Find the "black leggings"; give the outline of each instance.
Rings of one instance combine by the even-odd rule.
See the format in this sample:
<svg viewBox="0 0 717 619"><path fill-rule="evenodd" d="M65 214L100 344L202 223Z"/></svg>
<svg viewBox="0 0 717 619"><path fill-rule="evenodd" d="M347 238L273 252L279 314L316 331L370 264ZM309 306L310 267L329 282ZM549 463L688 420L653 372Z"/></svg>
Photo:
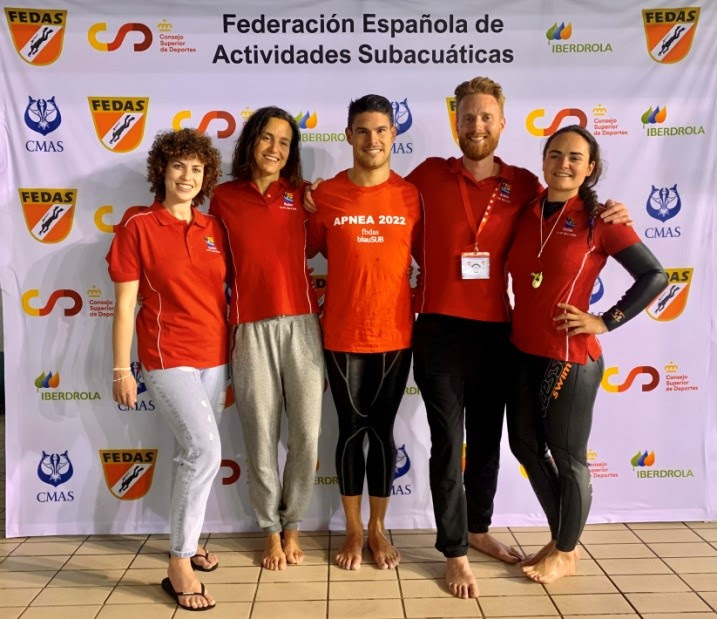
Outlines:
<svg viewBox="0 0 717 619"><path fill-rule="evenodd" d="M530 355L514 350L515 383L507 405L507 418L511 451L526 470L531 484L545 513L558 550L568 552L575 548L586 522L592 499L592 488L587 460L587 445L592 422L593 407L604 368L603 357L583 365Z"/></svg>
<svg viewBox="0 0 717 619"><path fill-rule="evenodd" d="M325 350L328 378L338 415L339 434L336 452L336 468L341 496L362 495L365 474L370 496L388 497L391 492L396 460L396 452L393 434L393 425L406 386L411 360L411 348L394 351L378 353L350 353ZM368 457L364 458L364 438L367 433L369 441Z"/></svg>

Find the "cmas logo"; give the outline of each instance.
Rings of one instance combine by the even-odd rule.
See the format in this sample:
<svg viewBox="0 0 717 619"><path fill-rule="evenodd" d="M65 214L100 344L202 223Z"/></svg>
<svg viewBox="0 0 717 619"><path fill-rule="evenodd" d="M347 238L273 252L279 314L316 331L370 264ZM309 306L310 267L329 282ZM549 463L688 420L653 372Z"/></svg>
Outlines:
<svg viewBox="0 0 717 619"><path fill-rule="evenodd" d="M653 218L664 223L676 216L680 212L682 205L680 196L676 183L671 187L656 187L652 184L646 203L646 209L648 214ZM662 226L658 227L650 227L646 228L645 233L646 238L680 238L682 231L680 226Z"/></svg>
<svg viewBox="0 0 717 619"><path fill-rule="evenodd" d="M60 375L59 371L45 373L44 369L33 382L40 395L42 401L67 401L72 400L76 401L97 400L101 399L100 394L96 391L92 392L86 391L55 391L60 385Z"/></svg>
<svg viewBox="0 0 717 619"><path fill-rule="evenodd" d="M700 7L686 7L678 8L643 9L642 14L648 54L656 62L664 64L676 63L684 59L689 52L693 41L700 13Z"/></svg>
<svg viewBox="0 0 717 619"><path fill-rule="evenodd" d="M61 113L53 95L48 99L38 98L34 100L32 96L28 96L28 102L24 114L24 122L29 129L44 136L54 132L60 125L62 121ZM43 140L31 139L25 141L25 147L28 152L64 152L63 140Z"/></svg>
<svg viewBox="0 0 717 619"><path fill-rule="evenodd" d="M694 269L690 267L676 268L665 269L668 279L668 287L659 294L645 310L650 317L658 321L665 322L673 320L679 317L685 309L691 285Z"/></svg>
<svg viewBox="0 0 717 619"><path fill-rule="evenodd" d="M613 51L611 43L607 42L574 42L568 43L564 42L572 38L573 30L572 23L568 21L567 26L563 20L558 26L557 20L545 33L553 54L570 53L604 53Z"/></svg>
<svg viewBox="0 0 717 619"><path fill-rule="evenodd" d="M19 188L18 190L25 220L29 232L37 241L48 244L57 243L65 239L71 230L77 196L77 189L57 188Z"/></svg>
<svg viewBox="0 0 717 619"><path fill-rule="evenodd" d="M62 51L67 15L67 10L20 8L5 7L4 11L14 46L19 56L27 63L37 66L44 66L54 63L59 57Z"/></svg>
<svg viewBox="0 0 717 619"><path fill-rule="evenodd" d="M409 107L407 97L400 101L392 101L391 104L393 112L393 118L397 131L397 137L408 132L411 127L413 122L412 113ZM411 154L413 151L413 142L394 141L392 148L392 154Z"/></svg>
<svg viewBox="0 0 717 619"><path fill-rule="evenodd" d="M658 125L663 125L667 119L668 115L667 106L662 106L650 107L641 115L641 121L647 137L663 137L693 135L705 135L706 132L703 126L691 125L675 125L655 126Z"/></svg>
<svg viewBox="0 0 717 619"><path fill-rule="evenodd" d="M104 473L106 484L112 495L121 500L136 500L145 496L151 487L158 451L157 449L137 449L111 450L99 450L99 455Z"/></svg>
<svg viewBox="0 0 717 619"><path fill-rule="evenodd" d="M302 141L315 142L346 142L346 136L344 132L336 133L313 132L318 125L318 116L315 110L311 113L307 110L305 113L301 112L294 117L294 119L299 127Z"/></svg>
<svg viewBox="0 0 717 619"><path fill-rule="evenodd" d="M149 102L149 97L87 97L97 137L105 148L116 153L124 153L132 151L138 147L143 138Z"/></svg>
<svg viewBox="0 0 717 619"><path fill-rule="evenodd" d="M402 483L397 481L408 473L411 467L411 461L406 448L405 444L404 444L396 449L396 463L391 490L391 496L400 495L410 495L412 492L412 488L410 483Z"/></svg>
<svg viewBox="0 0 717 619"><path fill-rule="evenodd" d="M61 453L47 453L43 449L37 469L37 476L43 482L55 488L67 482L73 475L74 469L67 450ZM70 490L57 491L56 489L51 491L39 491L36 496L36 501L42 503L65 502L71 502L75 500L74 491Z"/></svg>
<svg viewBox="0 0 717 619"><path fill-rule="evenodd" d="M656 456L654 450L646 451L639 451L631 458L630 463L634 470L638 479L657 478L685 478L694 477L694 472L690 469L652 469L656 461Z"/></svg>

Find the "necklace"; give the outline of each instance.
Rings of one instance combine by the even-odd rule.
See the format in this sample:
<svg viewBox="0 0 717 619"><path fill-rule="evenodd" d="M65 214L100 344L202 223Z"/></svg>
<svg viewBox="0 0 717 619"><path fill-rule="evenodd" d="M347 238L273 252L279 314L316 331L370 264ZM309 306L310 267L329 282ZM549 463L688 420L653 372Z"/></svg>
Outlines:
<svg viewBox="0 0 717 619"><path fill-rule="evenodd" d="M543 198L541 205L541 215L539 224L540 244L539 251L537 255L538 260L540 258L560 219L564 211L567 204L567 200L563 205L552 227L544 241L543 238L543 224L544 220L545 198ZM536 289L539 288L543 280L543 273L542 270L538 272L530 274L532 278L532 287Z"/></svg>

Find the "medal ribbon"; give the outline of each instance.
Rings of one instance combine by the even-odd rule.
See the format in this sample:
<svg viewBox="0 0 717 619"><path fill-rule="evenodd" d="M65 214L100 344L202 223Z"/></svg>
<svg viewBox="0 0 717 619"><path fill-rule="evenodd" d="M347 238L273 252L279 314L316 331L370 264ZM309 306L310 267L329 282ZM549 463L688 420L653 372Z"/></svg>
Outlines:
<svg viewBox="0 0 717 619"><path fill-rule="evenodd" d="M463 206L470 226L474 236L474 242L475 252L478 252L478 238L487 223L498 188L497 184L485 210L479 226L476 226L476 221L471 206L464 177L461 172L458 179L461 193Z"/></svg>

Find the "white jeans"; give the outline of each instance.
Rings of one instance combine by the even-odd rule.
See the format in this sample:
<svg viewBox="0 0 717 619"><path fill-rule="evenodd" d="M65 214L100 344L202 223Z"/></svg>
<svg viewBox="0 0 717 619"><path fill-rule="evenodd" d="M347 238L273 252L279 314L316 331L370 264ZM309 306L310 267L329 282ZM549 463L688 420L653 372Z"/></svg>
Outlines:
<svg viewBox="0 0 717 619"><path fill-rule="evenodd" d="M143 369L146 386L160 413L170 426L175 436L175 451L173 471L173 488L170 515L170 553L177 557L190 557L195 555L204 520L207 501L213 480L219 470L221 459L221 448L217 419L224 407L228 375L228 364L205 369L182 367L150 371Z"/></svg>

